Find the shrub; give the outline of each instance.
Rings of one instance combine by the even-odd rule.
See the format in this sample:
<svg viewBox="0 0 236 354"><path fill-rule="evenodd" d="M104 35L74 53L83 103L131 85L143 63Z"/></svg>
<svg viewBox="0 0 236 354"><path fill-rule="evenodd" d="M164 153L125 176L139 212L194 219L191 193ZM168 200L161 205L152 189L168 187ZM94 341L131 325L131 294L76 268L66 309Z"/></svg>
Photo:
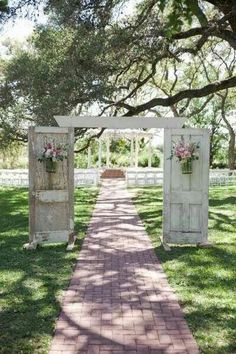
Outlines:
<svg viewBox="0 0 236 354"><path fill-rule="evenodd" d="M214 169L218 169L216 168L221 169L227 169L228 167L227 163L223 162L216 162L212 163L212 166L210 166Z"/></svg>
<svg viewBox="0 0 236 354"><path fill-rule="evenodd" d="M148 167L148 156L146 152L144 152L140 155L139 160L139 166L144 167ZM153 152L152 157L152 161L151 159L152 165L152 167L159 167L160 165L160 158L157 154L157 152Z"/></svg>

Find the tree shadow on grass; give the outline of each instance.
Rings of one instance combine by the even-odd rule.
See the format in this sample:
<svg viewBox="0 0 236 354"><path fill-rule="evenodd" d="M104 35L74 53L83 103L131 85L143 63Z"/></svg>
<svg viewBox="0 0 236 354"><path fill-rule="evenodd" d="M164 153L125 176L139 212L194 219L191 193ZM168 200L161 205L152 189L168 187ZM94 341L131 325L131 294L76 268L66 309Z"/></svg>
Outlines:
<svg viewBox="0 0 236 354"><path fill-rule="evenodd" d="M220 207L225 206L223 207L227 206L232 205L236 203L236 197L230 196L232 197L229 197L221 199L215 199L211 198L209 201L209 205L210 207L214 207L218 206Z"/></svg>
<svg viewBox="0 0 236 354"><path fill-rule="evenodd" d="M138 205L146 205L154 203L156 204L160 204L161 208L162 207L163 201L163 191L162 187L146 187L139 189L135 188L134 191L136 195L135 200L135 204Z"/></svg>
<svg viewBox="0 0 236 354"><path fill-rule="evenodd" d="M161 246L156 247L155 251L167 274L170 284L176 289L177 293L185 312L185 317L196 338L202 350L202 353L209 354L228 354L236 352L235 342L236 334L236 310L234 289L236 289L236 243L229 248L219 245L211 249L201 249L194 246L172 247L170 252L165 252Z"/></svg>
<svg viewBox="0 0 236 354"><path fill-rule="evenodd" d="M1 230L0 237L0 296L1 310L0 333L0 354L25 353L47 353L54 327L55 320L60 310L60 299L69 282L69 278L76 263L78 251L81 247L91 212L91 208L96 198L97 190L93 189L89 190L84 188L75 191L75 197L78 202L75 208L75 227L79 235L74 252L66 253L64 244L43 246L32 252L27 251L22 248L23 244L28 241L28 190L22 189L0 189L0 225Z"/></svg>
<svg viewBox="0 0 236 354"><path fill-rule="evenodd" d="M236 331L236 320L232 313L233 310L229 307L217 305L210 306L198 306L198 309L193 310L189 313L185 314L186 319L198 337L199 334L199 342L202 343L202 353L207 354L232 354L236 353L236 345L235 341ZM225 331L226 327L228 332L227 339L227 344L219 335L220 333ZM219 339L216 347L215 338L214 338L217 334ZM203 330L205 331L205 335L199 332ZM196 319L199 319L197 324Z"/></svg>
<svg viewBox="0 0 236 354"><path fill-rule="evenodd" d="M37 251L29 252L22 250L22 238L9 236L10 242L4 243L1 249L1 264L0 269L2 276L1 294L0 298L2 305L1 315L0 346L3 353L34 353L46 346L53 332L53 323L59 312L59 304L58 299L61 289L65 289L68 283L68 277L74 264L72 262L76 257L67 256L65 252L65 245L49 246L40 247Z"/></svg>
<svg viewBox="0 0 236 354"><path fill-rule="evenodd" d="M202 353L217 354L230 354L236 352L235 342L236 334L235 298L234 291L236 288L236 253L235 220L232 213L235 209L236 201L236 197L232 196L235 192L235 188L228 190L217 190L211 189L209 204L210 208L209 219L209 232L210 240L216 243L214 247L209 249L203 249L190 245L179 246L171 245L171 252L165 252L158 239L158 237L161 233L162 224L161 215L162 204L161 189L152 187L149 191L145 189L137 191L135 203L139 211L139 214L153 242L156 253L168 275L169 280L171 284L176 290L185 309L185 316L191 328L194 332L202 349Z"/></svg>

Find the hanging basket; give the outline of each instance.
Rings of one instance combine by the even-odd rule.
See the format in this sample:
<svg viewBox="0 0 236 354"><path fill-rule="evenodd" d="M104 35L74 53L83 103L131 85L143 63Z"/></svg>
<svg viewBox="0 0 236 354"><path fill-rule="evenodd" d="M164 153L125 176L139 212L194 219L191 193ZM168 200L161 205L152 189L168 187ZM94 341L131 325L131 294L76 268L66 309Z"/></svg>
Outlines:
<svg viewBox="0 0 236 354"><path fill-rule="evenodd" d="M181 166L182 174L192 174L192 160L190 159L186 159L181 162Z"/></svg>
<svg viewBox="0 0 236 354"><path fill-rule="evenodd" d="M47 159L46 162L46 172L51 173L56 173L57 167L57 161L54 161L50 159Z"/></svg>

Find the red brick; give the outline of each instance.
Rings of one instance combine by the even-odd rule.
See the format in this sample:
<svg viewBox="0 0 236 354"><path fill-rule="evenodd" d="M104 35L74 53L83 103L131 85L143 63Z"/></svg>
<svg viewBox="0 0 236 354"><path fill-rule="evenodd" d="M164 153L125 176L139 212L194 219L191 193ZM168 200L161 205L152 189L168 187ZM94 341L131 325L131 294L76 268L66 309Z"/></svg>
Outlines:
<svg viewBox="0 0 236 354"><path fill-rule="evenodd" d="M189 329L175 295L168 283L167 278L160 263L157 259L148 236L139 218L128 193L122 181L112 181L104 182L81 250L77 264L68 289L65 293L62 311L56 326L55 335L52 344L50 354L67 354L71 353L90 354L166 354L170 353L181 354L194 354L199 353L196 343Z"/></svg>

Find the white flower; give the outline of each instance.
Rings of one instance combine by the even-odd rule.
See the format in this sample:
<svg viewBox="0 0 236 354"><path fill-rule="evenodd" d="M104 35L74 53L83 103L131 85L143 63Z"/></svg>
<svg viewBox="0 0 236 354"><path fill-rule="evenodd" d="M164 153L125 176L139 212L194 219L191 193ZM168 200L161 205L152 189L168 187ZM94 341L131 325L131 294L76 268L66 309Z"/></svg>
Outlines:
<svg viewBox="0 0 236 354"><path fill-rule="evenodd" d="M46 158L51 157L53 152L53 150L52 149L48 149L47 151L46 149L45 156Z"/></svg>

